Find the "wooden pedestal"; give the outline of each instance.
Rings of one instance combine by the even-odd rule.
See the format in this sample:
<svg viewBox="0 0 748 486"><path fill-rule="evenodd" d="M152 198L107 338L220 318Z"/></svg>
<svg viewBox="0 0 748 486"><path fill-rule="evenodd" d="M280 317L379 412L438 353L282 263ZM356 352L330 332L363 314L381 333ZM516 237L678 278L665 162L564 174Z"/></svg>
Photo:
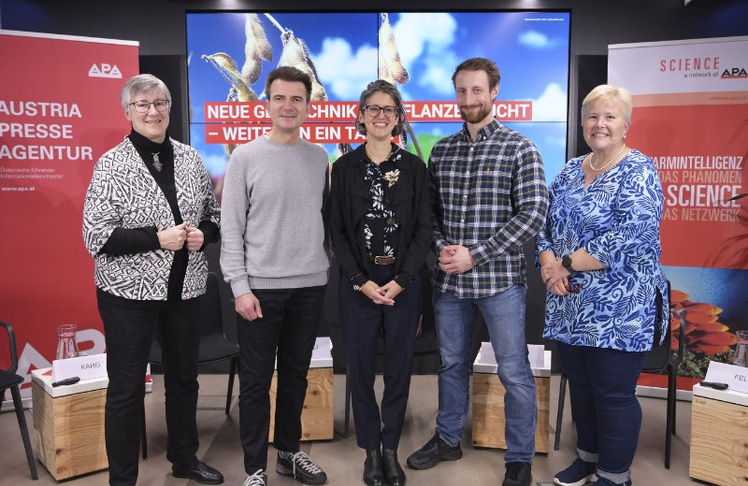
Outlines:
<svg viewBox="0 0 748 486"><path fill-rule="evenodd" d="M57 396L53 396L38 375L34 375L38 370L32 370L32 392L35 455L57 481L67 479L83 474L108 468L104 433L104 409L106 398L106 380L102 381L104 388ZM63 393L76 390L59 390ZM51 382L51 378L45 375L46 380Z"/></svg>
<svg viewBox="0 0 748 486"><path fill-rule="evenodd" d="M333 406L333 368L310 368L307 377L308 385L301 418L302 426L302 441L319 440L328 440L334 438ZM275 372L272 381L270 395L270 422L269 441L273 441L274 433L275 409L277 390L277 372Z"/></svg>
<svg viewBox="0 0 748 486"><path fill-rule="evenodd" d="M477 360L474 368L472 388L472 444L477 447L497 448L506 449L504 401L505 389L495 373L496 364L491 367L479 367ZM532 368L535 378L538 408L538 420L535 435L536 452L543 453L549 453L550 382L550 351L545 351L545 362L543 368ZM478 372L484 368L487 372Z"/></svg>
<svg viewBox="0 0 748 486"><path fill-rule="evenodd" d="M473 380L472 442L474 446L506 449L504 402L505 390L497 375L482 373L473 373ZM549 452L549 422L550 400L550 377L535 377L538 407L538 419L535 437L536 452L545 453Z"/></svg>
<svg viewBox="0 0 748 486"><path fill-rule="evenodd" d="M693 390L691 436L689 477L721 486L744 486L748 477L748 394L735 392L714 390L696 385Z"/></svg>
<svg viewBox="0 0 748 486"><path fill-rule="evenodd" d="M301 417L302 432L301 441L322 440L329 440L334 438L333 406L334 401L332 346L332 340L328 337L317 337L313 351L307 376L308 384ZM272 442L274 438L275 415L277 391L277 370L272 379L270 393L270 418L269 441Z"/></svg>

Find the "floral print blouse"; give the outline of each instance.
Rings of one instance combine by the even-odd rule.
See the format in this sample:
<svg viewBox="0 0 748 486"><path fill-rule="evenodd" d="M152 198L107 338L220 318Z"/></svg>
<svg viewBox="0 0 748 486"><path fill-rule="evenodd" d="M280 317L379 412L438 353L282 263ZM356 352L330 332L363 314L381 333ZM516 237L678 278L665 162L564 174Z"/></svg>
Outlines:
<svg viewBox="0 0 748 486"><path fill-rule="evenodd" d="M536 237L536 254L550 249L558 260L582 247L596 259L607 265L607 269L577 272L569 277L570 286L580 291L559 297L547 291L545 337L572 345L601 347L633 352L648 351L651 347L655 336L663 337L669 321L669 304L666 278L661 266L660 225L664 205L661 184L655 167L649 157L633 149L614 167L598 176L585 188L582 166L583 156L570 160L548 188L550 205L546 225ZM656 306L658 290L662 298L660 307Z"/></svg>
<svg viewBox="0 0 748 486"><path fill-rule="evenodd" d="M366 165L365 181L369 187L372 204L366 215L363 228L366 250L376 256L394 256L399 236L400 224L393 210L390 198L392 185L397 182L397 177L399 173L394 162L399 156L399 151L395 148L388 158L378 166L368 159Z"/></svg>

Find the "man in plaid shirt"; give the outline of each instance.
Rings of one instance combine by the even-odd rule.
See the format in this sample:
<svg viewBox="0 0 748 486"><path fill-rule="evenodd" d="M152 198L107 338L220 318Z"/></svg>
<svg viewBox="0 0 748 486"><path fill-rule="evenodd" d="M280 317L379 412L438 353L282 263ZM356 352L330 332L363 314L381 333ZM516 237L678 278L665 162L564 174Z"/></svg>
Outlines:
<svg viewBox="0 0 748 486"><path fill-rule="evenodd" d="M434 437L408 458L408 465L415 469L427 469L444 460L458 460L462 455L459 441L468 411L473 334L478 310L486 322L498 365L498 375L506 390L505 405L506 472L503 486L530 486L531 466L534 455L537 418L537 403L534 378L530 367L525 335L526 273L523 244L535 236L545 222L548 202L542 158L534 144L524 136L502 125L494 116L493 108L499 89L499 70L493 61L475 57L460 64L452 77L461 116L466 121L461 131L438 142L432 150L429 161L432 183L433 248L439 258L433 277L434 292L433 299L442 364L439 373L439 409Z"/></svg>

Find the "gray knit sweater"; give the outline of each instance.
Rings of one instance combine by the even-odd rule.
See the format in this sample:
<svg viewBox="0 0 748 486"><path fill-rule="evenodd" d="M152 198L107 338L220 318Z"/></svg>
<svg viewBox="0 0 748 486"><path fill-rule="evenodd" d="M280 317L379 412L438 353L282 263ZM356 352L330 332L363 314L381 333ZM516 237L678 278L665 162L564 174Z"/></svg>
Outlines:
<svg viewBox="0 0 748 486"><path fill-rule="evenodd" d="M329 259L326 243L325 212L328 199L329 162L327 154L322 148L303 140L291 145L279 144L264 136L234 149L225 173L222 200L221 250L220 263L225 280L230 284L235 298L254 289L275 289L300 288L327 284Z"/></svg>

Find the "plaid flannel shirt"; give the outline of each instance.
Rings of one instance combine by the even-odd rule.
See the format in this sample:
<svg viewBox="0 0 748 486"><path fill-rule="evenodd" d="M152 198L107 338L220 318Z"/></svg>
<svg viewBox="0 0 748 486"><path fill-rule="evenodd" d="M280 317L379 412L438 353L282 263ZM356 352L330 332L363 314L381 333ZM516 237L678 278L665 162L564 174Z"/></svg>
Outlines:
<svg viewBox="0 0 748 486"><path fill-rule="evenodd" d="M523 245L537 234L544 224L548 206L548 197L541 155L534 144L521 134L502 125L495 118L491 123L480 129L475 142L471 141L467 128L438 142L432 150L429 160L432 189L432 223L434 231L432 246L437 256L445 246L454 244L466 246L477 265L469 271L458 275L445 273L436 266L433 275L434 290L469 299L488 297L502 291L515 284L526 285L526 267Z"/></svg>

